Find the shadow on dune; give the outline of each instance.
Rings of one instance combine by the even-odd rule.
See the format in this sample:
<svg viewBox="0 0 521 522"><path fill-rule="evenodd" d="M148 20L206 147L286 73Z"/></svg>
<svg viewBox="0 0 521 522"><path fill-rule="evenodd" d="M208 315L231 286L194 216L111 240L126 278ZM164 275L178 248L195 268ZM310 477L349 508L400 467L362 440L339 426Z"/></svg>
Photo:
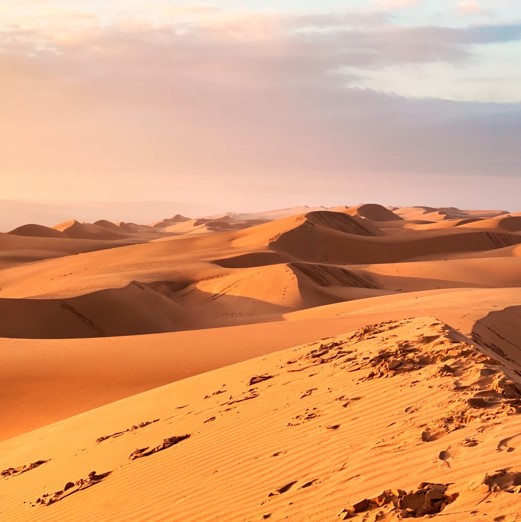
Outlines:
<svg viewBox="0 0 521 522"><path fill-rule="evenodd" d="M301 261L312 262L326 262L336 264L369 264L403 262L424 259L428 256L437 255L448 255L457 253L489 251L520 244L521 237L502 233L476 232L433 234L425 234L403 239L392 236L386 237L364 237L327 231L320 231L309 228L300 227L284 234L274 242L270 243L270 247L276 252L290 256Z"/></svg>
<svg viewBox="0 0 521 522"><path fill-rule="evenodd" d="M283 263L287 261L287 257L275 252L253 252L225 258L222 258L211 261L214 264L226 268L246 268L266 266Z"/></svg>
<svg viewBox="0 0 521 522"><path fill-rule="evenodd" d="M517 371L521 370L521 305L508 307L498 311L491 312L474 324L472 331L472 336L473 340L505 361L509 366Z"/></svg>
<svg viewBox="0 0 521 522"><path fill-rule="evenodd" d="M203 292L195 287L171 282L142 283L134 281L125 287L103 290L75 297L62 299L20 299L0 298L0 337L31 339L59 339L127 336L211 328L280 320L283 314L292 309L251 297ZM183 301L189 293L191 297L190 304Z"/></svg>

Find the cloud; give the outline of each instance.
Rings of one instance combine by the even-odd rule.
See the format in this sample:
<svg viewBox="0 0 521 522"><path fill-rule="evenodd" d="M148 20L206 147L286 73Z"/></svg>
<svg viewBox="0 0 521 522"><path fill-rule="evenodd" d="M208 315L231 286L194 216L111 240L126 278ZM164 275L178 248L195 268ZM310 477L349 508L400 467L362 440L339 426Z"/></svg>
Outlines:
<svg viewBox="0 0 521 522"><path fill-rule="evenodd" d="M420 0L374 0L373 4L376 8L383 9L398 10L417 6L420 4Z"/></svg>
<svg viewBox="0 0 521 522"><path fill-rule="evenodd" d="M38 30L2 33L0 99L10 101L3 111L0 135L4 151L0 160L0 171L17 177L2 180L6 194L30 186L40 194L57 196L120 198L122 193L158 200L167 190L171 199L211 198L222 192L245 195L255 183L253 198L279 190L315 194L317 178L334 194L348 186L363 190L363 180L411 179L415 176L502 176L516 178L520 167L521 106L408 99L350 87L349 80L364 68L376 68L399 63L423 63L433 61L463 62L470 55L469 46L521 38L518 26L481 26L464 29L389 27L381 20L325 15L314 17L255 17L201 24L186 28L129 24L78 31L66 38L54 39ZM201 187L208 189L208 196L201 196Z"/></svg>
<svg viewBox="0 0 521 522"><path fill-rule="evenodd" d="M456 10L461 14L464 15L481 15L486 13L481 4L476 0L463 0L458 3Z"/></svg>

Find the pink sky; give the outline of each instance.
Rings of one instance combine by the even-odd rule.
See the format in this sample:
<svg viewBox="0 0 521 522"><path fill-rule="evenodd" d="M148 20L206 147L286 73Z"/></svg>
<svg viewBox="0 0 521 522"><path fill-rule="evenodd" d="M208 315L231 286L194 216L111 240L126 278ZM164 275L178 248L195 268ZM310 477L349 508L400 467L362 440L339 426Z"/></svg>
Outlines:
<svg viewBox="0 0 521 522"><path fill-rule="evenodd" d="M155 23L138 10L130 17L102 22L112 11L66 11L64 2L21 2L15 17L0 31L0 144L0 175L3 199L120 201L166 200L190 202L233 210L272 208L307 203L324 205L369 201L391 204L424 204L515 208L521 188L521 104L469 91L469 100L464 99L460 76L453 81L458 96L443 95L446 77L453 68L472 70L477 48L521 40L519 26L482 20L457 27L395 23L384 5L350 13L327 10L323 13L277 12L220 11L209 4L194 11L180 4L168 12L158 11ZM438 76L412 78L435 67ZM387 92L384 87L392 84L395 92Z"/></svg>

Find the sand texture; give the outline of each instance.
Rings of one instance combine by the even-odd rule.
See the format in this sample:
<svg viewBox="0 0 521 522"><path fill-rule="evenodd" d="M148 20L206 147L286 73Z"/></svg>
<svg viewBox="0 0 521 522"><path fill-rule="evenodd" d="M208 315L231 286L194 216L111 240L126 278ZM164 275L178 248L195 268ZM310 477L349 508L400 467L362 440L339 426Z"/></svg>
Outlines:
<svg viewBox="0 0 521 522"><path fill-rule="evenodd" d="M399 208L365 204L328 209L303 207L255 213L226 214L194 219L180 214L148 225L98 219L90 224L72 220L50 227L28 223L0 236L0 470L0 521L307 521L350 520L367 522L429 517L451 521L514 522L521 506L521 345L521 215L499 211L422 207Z"/></svg>

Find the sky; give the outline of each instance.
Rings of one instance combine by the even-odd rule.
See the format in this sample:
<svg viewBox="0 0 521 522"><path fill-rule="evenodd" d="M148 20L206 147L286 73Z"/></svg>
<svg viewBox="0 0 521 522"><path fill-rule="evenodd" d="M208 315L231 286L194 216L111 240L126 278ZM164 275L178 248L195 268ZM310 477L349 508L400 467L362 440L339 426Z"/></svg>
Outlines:
<svg viewBox="0 0 521 522"><path fill-rule="evenodd" d="M214 210L261 210L299 205L329 205L377 202L388 205L424 205L521 210L521 1L512 0L307 0L188 2L167 0L0 0L0 199L44 202L53 201L182 201Z"/></svg>

